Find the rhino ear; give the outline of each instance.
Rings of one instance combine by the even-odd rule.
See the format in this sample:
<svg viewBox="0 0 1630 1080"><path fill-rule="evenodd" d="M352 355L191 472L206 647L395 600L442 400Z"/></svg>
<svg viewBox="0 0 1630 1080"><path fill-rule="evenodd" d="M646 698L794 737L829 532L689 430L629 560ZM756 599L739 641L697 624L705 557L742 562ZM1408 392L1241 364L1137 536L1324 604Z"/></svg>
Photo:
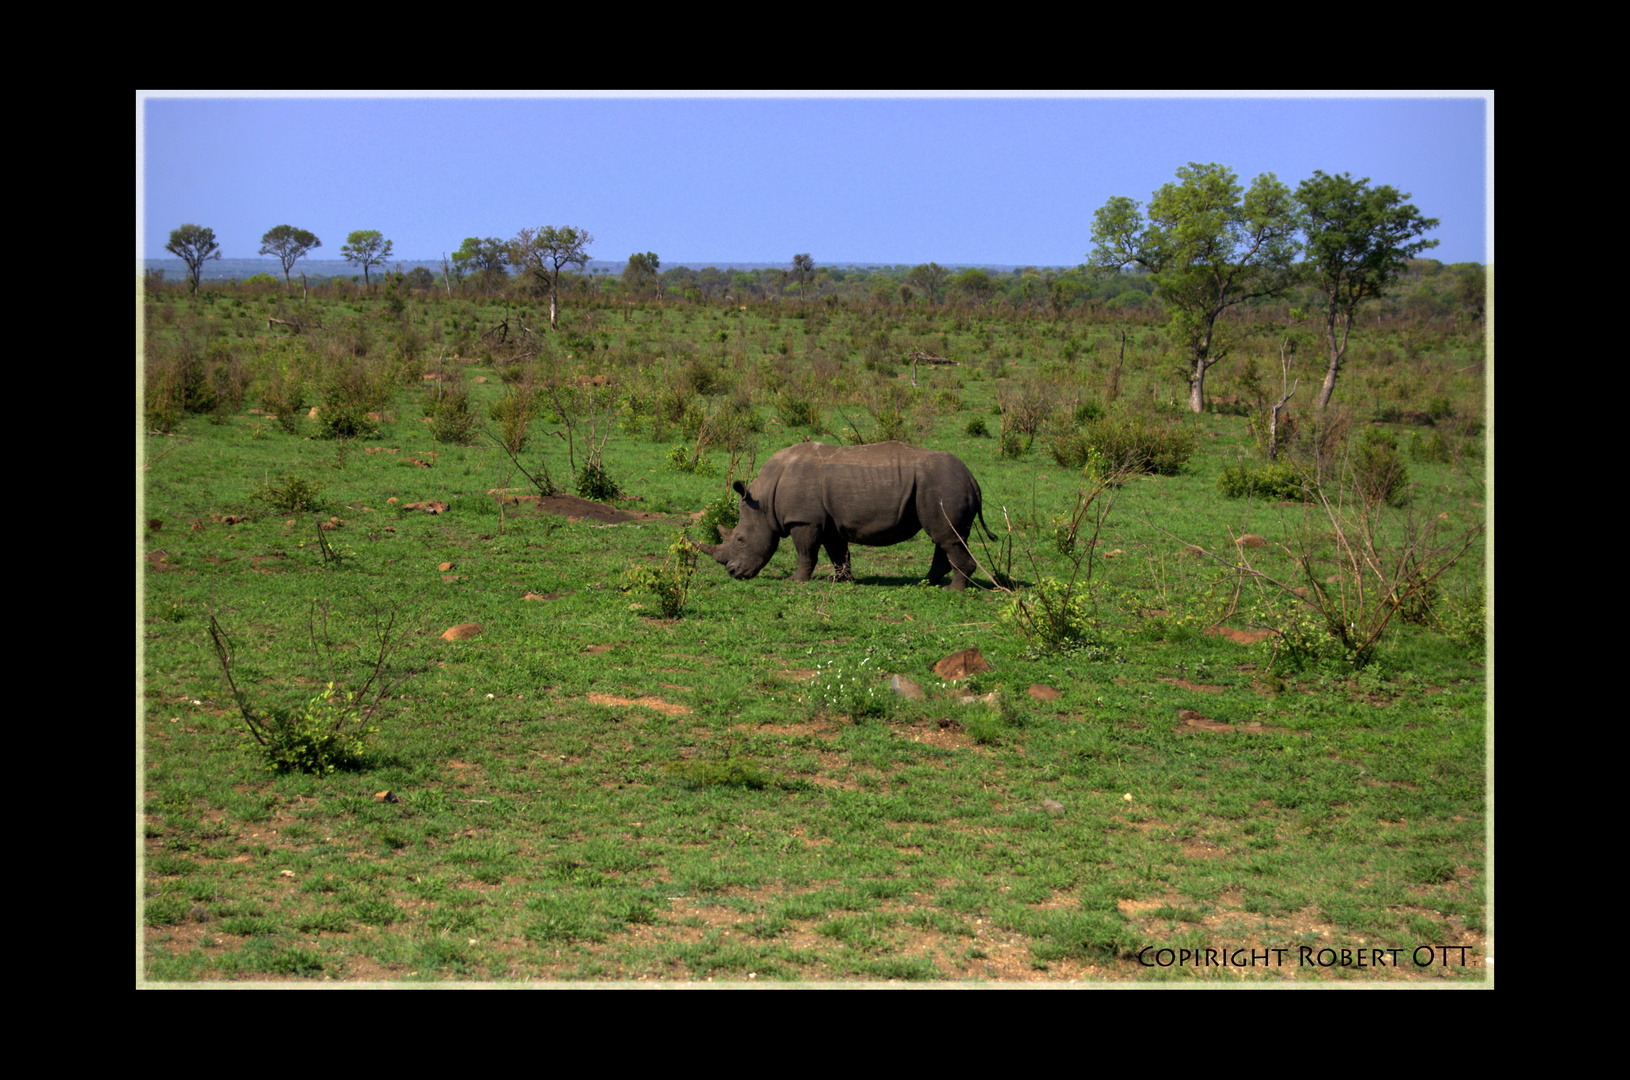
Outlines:
<svg viewBox="0 0 1630 1080"><path fill-rule="evenodd" d="M738 479L733 483L732 487L741 497L745 498L749 495L746 485L742 480Z"/></svg>

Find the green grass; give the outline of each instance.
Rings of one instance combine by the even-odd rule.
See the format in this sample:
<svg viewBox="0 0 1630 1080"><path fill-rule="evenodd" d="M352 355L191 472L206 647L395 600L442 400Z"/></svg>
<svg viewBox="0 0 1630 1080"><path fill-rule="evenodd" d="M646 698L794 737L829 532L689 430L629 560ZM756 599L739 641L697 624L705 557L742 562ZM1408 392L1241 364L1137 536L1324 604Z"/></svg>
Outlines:
<svg viewBox="0 0 1630 1080"><path fill-rule="evenodd" d="M1266 644L1244 645L1203 632L1233 605L1230 627L1247 628L1254 587L1187 553L1184 542L1229 555L1244 532L1266 537L1251 565L1286 580L1295 567L1283 548L1326 528L1302 506L1223 498L1218 475L1257 453L1240 416L1177 417L1199 449L1179 476L1139 478L1118 492L1095 556L1093 640L1049 650L1002 622L1002 593L918 588L932 555L927 540L853 552L857 585L793 582L790 548L750 583L703 559L680 618L661 618L653 597L617 588L627 568L660 564L677 530L724 491L728 454L713 477L667 468L674 427L653 440L649 413L605 444L606 470L654 521L570 522L487 494L527 485L496 446L435 443L412 388L398 390L379 437L342 445L238 411L217 424L196 416L151 442L142 516L148 520L143 636L146 976L151 979L1054 980L1482 978L1482 967L1144 966L1140 949L1399 948L1482 943L1484 932L1484 657L1427 626L1396 622L1366 668L1330 659L1292 668ZM968 362L921 373L914 441L960 454L983 485L986 521L1013 542L1018 583L1070 573L1050 524L1069 512L1079 481L1036 449L1015 460L965 429L996 400L983 334L1025 361L1004 374L1051 373L1097 391L1111 327L998 319L908 316L890 332ZM778 423L772 396L817 363L836 365L816 406L832 426L866 426L867 375L849 333L872 317L840 310L807 335L797 319L679 307L595 326L591 364L637 395L700 355L758 410L757 462L803 435ZM332 680L354 687L372 667L379 613L394 610L408 634L386 667L404 678L377 710L365 764L322 777L268 772L227 691L206 632L211 610L234 637L237 682L256 709L298 708ZM1454 464L1411 459L1418 514L1480 515ZM880 693L894 672L922 683L930 697L866 715L853 694L828 699L809 675L838 668ZM992 666L971 688L1001 703L964 705L930 670L942 656L977 645ZM559 422L543 421L522 462L570 475ZM319 488L316 509L277 510L255 494L294 476ZM450 314L485 327L499 309L413 302L406 315L425 331ZM1126 398L1176 386L1153 357L1122 375ZM1440 583L1444 604L1472 596L1480 572L1471 558ZM496 367L466 371L478 415L499 395ZM443 642L446 627L473 621L479 636ZM324 537L343 557L324 557L316 523L340 519ZM1071 370L1058 358L1068 335L1083 359ZM402 509L425 499L448 504L442 515ZM370 323L386 357L391 323ZM1033 683L1062 691L1057 701L1032 698Z"/></svg>

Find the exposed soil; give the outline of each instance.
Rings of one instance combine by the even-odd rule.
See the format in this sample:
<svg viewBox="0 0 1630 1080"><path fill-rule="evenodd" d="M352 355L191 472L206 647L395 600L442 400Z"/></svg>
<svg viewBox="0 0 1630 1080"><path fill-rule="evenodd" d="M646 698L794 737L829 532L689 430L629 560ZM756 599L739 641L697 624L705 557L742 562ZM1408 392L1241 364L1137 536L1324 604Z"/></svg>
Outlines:
<svg viewBox="0 0 1630 1080"><path fill-rule="evenodd" d="M508 495L504 500L507 505L533 504L543 513L566 517L570 521L586 520L602 524L621 524L633 522L664 522L681 520L671 516L636 510L627 510L571 495L540 496L525 494Z"/></svg>

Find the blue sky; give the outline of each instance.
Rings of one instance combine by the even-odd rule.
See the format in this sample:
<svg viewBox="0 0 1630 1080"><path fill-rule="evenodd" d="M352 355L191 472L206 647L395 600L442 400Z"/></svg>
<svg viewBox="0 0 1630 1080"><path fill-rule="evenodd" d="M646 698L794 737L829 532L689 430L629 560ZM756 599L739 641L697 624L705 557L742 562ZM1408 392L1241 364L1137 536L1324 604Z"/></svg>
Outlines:
<svg viewBox="0 0 1630 1080"><path fill-rule="evenodd" d="M247 96L228 92L140 91L138 95L137 256L162 257L169 231L186 222L213 227L226 258L256 258L262 233L284 222L310 230L324 241L314 257L335 259L351 230L377 229L393 241L395 259L434 259L470 236L510 238L523 226L574 225L593 233L592 258L622 263L631 252L655 251L665 266L714 262L785 262L806 251L818 262L1076 265L1089 251L1092 213L1113 195L1144 201L1188 161L1231 166L1244 185L1264 171L1293 186L1316 170L1345 172L1405 191L1425 215L1442 219L1433 256L1448 262L1492 260L1492 91L1426 96L1086 97L634 96Z"/></svg>

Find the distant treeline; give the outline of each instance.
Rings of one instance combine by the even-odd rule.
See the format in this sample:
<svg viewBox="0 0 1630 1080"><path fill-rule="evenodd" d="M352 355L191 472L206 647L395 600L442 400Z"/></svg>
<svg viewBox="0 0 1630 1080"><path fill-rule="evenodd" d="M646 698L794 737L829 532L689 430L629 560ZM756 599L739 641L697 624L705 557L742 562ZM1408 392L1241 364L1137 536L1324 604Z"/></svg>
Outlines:
<svg viewBox="0 0 1630 1080"><path fill-rule="evenodd" d="M1085 308L1111 314L1158 316L1164 312L1150 276L1139 272L1097 276L1084 267L943 267L933 263L917 265L821 266L800 282L789 264L718 268L669 267L654 275L634 276L615 264L590 263L582 273L562 272L562 294L600 304L639 301L704 303L782 301L793 304L991 307L1055 314ZM1486 276L1482 264L1416 259L1376 309L1376 313L1481 321L1485 304ZM398 261L385 275L376 275L374 289L470 297L533 296L540 290L537 282L496 269L466 274L428 262ZM283 290L275 260L239 259L207 262L203 278L206 288ZM307 288L325 293L353 291L363 278L341 260L312 260L301 264ZM151 288L186 288L186 267L179 259L147 259L146 281ZM1317 310L1323 299L1311 289L1294 289L1270 305Z"/></svg>

